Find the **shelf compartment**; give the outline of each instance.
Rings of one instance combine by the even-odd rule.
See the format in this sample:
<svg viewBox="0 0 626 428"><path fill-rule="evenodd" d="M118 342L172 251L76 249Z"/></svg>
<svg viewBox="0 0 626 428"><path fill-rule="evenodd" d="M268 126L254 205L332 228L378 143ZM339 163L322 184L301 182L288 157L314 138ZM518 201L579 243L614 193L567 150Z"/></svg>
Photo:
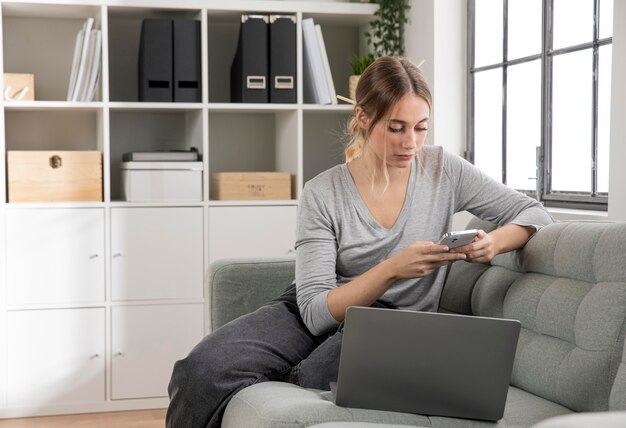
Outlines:
<svg viewBox="0 0 626 428"><path fill-rule="evenodd" d="M320 110L313 112L305 112L303 120L303 158L307 160L303 165L303 184L320 173L334 166L344 162L344 146L346 127L347 122L351 116L351 111L345 113L337 112L333 114L320 114Z"/></svg>
<svg viewBox="0 0 626 428"><path fill-rule="evenodd" d="M94 18L94 29L101 28L100 6L33 4L24 3L2 3L3 19L3 56L5 73L32 73L35 78L35 100L56 101L66 100L72 66L76 37L88 17ZM95 99L101 99L101 78Z"/></svg>
<svg viewBox="0 0 626 428"><path fill-rule="evenodd" d="M322 32L332 76L336 94L349 97L348 86L348 81L349 77L352 73L349 61L350 57L354 54L360 54L364 52L366 47L362 40L362 35L366 28L362 20L350 19L333 19L337 17L328 16L324 14L304 14L302 19L313 18L315 24L320 24ZM310 77L303 60L303 95L305 104L313 104L311 96L307 90L307 83Z"/></svg>
<svg viewBox="0 0 626 428"><path fill-rule="evenodd" d="M202 11L198 9L167 9L117 6L108 8L108 32L109 54L109 97L110 101L138 102L138 65L141 25L143 19L191 19L201 21Z"/></svg>
<svg viewBox="0 0 626 428"><path fill-rule="evenodd" d="M111 200L120 200L120 165L124 153L140 151L175 150L188 150L194 146L202 155L203 149L202 110L174 110L111 110L110 115L110 160Z"/></svg>
<svg viewBox="0 0 626 428"><path fill-rule="evenodd" d="M103 151L102 126L102 110L95 108L69 108L65 109L9 109L5 111L5 146L7 150L96 150Z"/></svg>
<svg viewBox="0 0 626 428"><path fill-rule="evenodd" d="M210 103L228 103L231 101L230 92L230 70L237 48L241 18L241 14L246 11L233 12L216 14L208 12L207 23L208 34L207 38L208 54L208 66L209 84L208 91Z"/></svg>
<svg viewBox="0 0 626 428"><path fill-rule="evenodd" d="M298 163L297 125L298 111L273 111L242 112L238 111L226 112L209 112L209 172L270 172L275 171L291 173L292 199L296 194Z"/></svg>

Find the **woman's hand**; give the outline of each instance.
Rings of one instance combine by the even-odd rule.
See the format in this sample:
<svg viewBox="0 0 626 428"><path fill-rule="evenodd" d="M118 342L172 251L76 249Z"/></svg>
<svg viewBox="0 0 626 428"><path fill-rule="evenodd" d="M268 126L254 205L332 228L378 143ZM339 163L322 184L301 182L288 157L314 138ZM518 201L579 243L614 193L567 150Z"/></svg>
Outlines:
<svg viewBox="0 0 626 428"><path fill-rule="evenodd" d="M515 250L521 248L536 231L535 227L531 226L522 226L514 224L508 224L494 230L488 234L482 230L478 230L478 234L472 243L455 249L451 250L452 253L464 253L466 257L465 261L475 263L483 263L490 262L497 254Z"/></svg>
<svg viewBox="0 0 626 428"><path fill-rule="evenodd" d="M467 256L462 252L448 252L447 246L424 241L418 241L409 245L388 260L392 264L394 273L394 279L398 279L423 277L428 275L437 269L458 260L465 260Z"/></svg>
<svg viewBox="0 0 626 428"><path fill-rule="evenodd" d="M475 263L483 263L490 262L499 252L496 240L493 235L487 233L480 229L479 229L476 237L470 244L460 247L451 250L451 253L462 253L466 255L465 261Z"/></svg>

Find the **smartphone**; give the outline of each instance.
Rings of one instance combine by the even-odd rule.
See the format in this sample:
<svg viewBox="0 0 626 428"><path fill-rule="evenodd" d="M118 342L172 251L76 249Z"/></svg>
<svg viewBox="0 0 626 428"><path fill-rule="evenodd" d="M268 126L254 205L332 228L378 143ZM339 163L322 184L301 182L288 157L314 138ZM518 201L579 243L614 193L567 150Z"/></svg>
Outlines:
<svg viewBox="0 0 626 428"><path fill-rule="evenodd" d="M470 229L472 230L467 230L445 233L440 240L438 244L446 245L450 249L456 248L471 243L479 232L475 229Z"/></svg>

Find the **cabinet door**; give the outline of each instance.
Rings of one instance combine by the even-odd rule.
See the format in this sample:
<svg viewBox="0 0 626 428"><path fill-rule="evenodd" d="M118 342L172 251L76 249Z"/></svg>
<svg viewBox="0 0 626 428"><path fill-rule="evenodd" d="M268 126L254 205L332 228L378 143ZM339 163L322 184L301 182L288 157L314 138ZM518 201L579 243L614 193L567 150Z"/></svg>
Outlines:
<svg viewBox="0 0 626 428"><path fill-rule="evenodd" d="M8 365L7 384L7 398L8 406L47 406L63 404L88 403L101 402L105 400L105 308L83 308L75 309L13 311L7 314L7 359Z"/></svg>
<svg viewBox="0 0 626 428"><path fill-rule="evenodd" d="M203 336L203 304L183 304L177 305L127 306L112 308L112 399L125 399L167 396L167 388L172 372L173 366L176 361L185 357Z"/></svg>
<svg viewBox="0 0 626 428"><path fill-rule="evenodd" d="M286 255L293 251L295 240L297 206L277 206L275 207L211 207L209 211L209 256L211 262L221 258L240 257L265 257Z"/></svg>
<svg viewBox="0 0 626 428"><path fill-rule="evenodd" d="M8 303L15 304L70 302L91 302L104 300L104 211L100 209L12 209L6 211L7 221L7 281Z"/></svg>
<svg viewBox="0 0 626 428"><path fill-rule="evenodd" d="M112 300L128 300L174 298L201 298L203 279L203 223L201 207L184 207L180 208L115 208L111 210L112 252Z"/></svg>

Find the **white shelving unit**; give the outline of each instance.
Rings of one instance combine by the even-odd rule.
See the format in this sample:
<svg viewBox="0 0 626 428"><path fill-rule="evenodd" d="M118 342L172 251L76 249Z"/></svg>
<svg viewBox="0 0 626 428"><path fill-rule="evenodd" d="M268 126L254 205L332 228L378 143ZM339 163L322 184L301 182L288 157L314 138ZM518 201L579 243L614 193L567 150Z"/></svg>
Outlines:
<svg viewBox="0 0 626 428"><path fill-rule="evenodd" d="M342 160L341 132L353 108L348 105L321 106L310 103L303 91L302 39L301 19L312 16L322 27L337 93L347 95L348 57L363 45L362 34L377 6L357 2L172 0L0 0L0 68L6 73L34 73L36 101L13 102L0 100L0 225L0 367L0 418L38 415L166 407L168 401L166 388L174 361L185 356L204 334L205 302L202 280L210 263L222 257L283 255L293 251L298 197L306 181ZM249 12L292 13L297 16L297 104L234 104L229 99L229 70L236 47L241 13ZM140 27L143 18L190 18L201 22L202 101L197 103L146 103L137 101L137 65ZM103 198L102 202L32 203L7 203L6 150L100 150L103 154ZM120 200L120 161L124 152L196 147L203 156L203 200L196 202L127 202ZM211 199L209 173L225 171L288 171L292 176L292 199L276 201L220 201ZM102 71L95 102L65 102L76 35L87 17L95 18L95 28L102 30Z"/></svg>

